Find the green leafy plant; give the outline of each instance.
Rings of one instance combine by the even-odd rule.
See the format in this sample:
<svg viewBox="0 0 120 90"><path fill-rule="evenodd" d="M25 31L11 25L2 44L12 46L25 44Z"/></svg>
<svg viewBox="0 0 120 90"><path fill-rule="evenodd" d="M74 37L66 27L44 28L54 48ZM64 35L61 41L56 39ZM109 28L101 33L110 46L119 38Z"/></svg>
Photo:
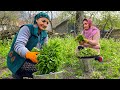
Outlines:
<svg viewBox="0 0 120 90"><path fill-rule="evenodd" d="M82 34L80 34L75 38L76 39L74 40L79 42L84 41L84 37L85 38Z"/></svg>
<svg viewBox="0 0 120 90"><path fill-rule="evenodd" d="M81 50L80 51L79 53L80 57L93 56L98 55L98 52L94 49L90 48L86 47L88 48L85 48Z"/></svg>
<svg viewBox="0 0 120 90"><path fill-rule="evenodd" d="M42 49L43 50L38 51L41 53L39 53L37 58L39 62L38 63L37 65L36 63L36 67L38 71L37 70L36 74L40 74L38 75L43 74L49 74L51 72L55 72L59 71L62 64L60 53L61 48L59 43L56 41L53 42L48 45L43 46Z"/></svg>

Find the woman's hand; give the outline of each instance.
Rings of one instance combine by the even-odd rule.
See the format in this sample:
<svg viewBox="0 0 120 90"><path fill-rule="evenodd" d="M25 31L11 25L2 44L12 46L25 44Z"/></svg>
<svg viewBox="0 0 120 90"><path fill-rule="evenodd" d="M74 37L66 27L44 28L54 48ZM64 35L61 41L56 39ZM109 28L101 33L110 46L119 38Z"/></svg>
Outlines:
<svg viewBox="0 0 120 90"><path fill-rule="evenodd" d="M84 45L84 43L86 42L83 41L79 42L79 45Z"/></svg>
<svg viewBox="0 0 120 90"><path fill-rule="evenodd" d="M79 42L80 45L84 45L86 42L86 44L90 41L88 39L84 39L84 41Z"/></svg>
<svg viewBox="0 0 120 90"><path fill-rule="evenodd" d="M90 41L88 39L84 39L84 42L87 43Z"/></svg>

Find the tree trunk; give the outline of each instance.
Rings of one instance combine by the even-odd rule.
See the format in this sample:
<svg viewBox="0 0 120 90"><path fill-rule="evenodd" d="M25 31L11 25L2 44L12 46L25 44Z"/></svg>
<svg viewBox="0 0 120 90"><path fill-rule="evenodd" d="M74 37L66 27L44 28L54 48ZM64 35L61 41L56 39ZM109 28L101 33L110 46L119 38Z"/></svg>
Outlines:
<svg viewBox="0 0 120 90"><path fill-rule="evenodd" d="M84 18L84 11L76 11L76 33L77 35L82 32L83 28L83 26L82 22Z"/></svg>

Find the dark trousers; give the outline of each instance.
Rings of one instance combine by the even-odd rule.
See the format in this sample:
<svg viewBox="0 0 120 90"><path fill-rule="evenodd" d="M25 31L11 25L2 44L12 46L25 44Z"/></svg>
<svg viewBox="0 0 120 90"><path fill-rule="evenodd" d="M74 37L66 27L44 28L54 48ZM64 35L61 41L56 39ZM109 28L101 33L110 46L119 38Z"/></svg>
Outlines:
<svg viewBox="0 0 120 90"><path fill-rule="evenodd" d="M23 79L23 77L33 78L33 75L32 74L37 71L35 67L35 63L34 63L31 61L27 59L26 60L24 63L15 74L12 75L14 79Z"/></svg>
<svg viewBox="0 0 120 90"><path fill-rule="evenodd" d="M78 50L84 49L84 47L82 46L78 46Z"/></svg>

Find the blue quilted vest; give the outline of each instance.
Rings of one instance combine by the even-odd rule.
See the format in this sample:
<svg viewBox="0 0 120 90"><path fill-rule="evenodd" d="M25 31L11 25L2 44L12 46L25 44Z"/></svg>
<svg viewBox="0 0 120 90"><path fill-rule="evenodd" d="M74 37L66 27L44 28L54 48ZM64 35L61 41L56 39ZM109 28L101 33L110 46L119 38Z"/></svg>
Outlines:
<svg viewBox="0 0 120 90"><path fill-rule="evenodd" d="M7 65L10 71L14 74L15 74L18 69L22 66L26 59L22 57L14 51L14 44L16 40L18 33L17 33L12 43L11 48L8 54L7 59ZM28 25L31 35L25 47L30 51L37 45L38 41L38 26L37 28L35 27L31 24L26 24L27 27ZM41 33L40 42L42 46L44 44L44 40L47 36L47 32L44 30L42 30ZM23 26L25 26L24 24Z"/></svg>

